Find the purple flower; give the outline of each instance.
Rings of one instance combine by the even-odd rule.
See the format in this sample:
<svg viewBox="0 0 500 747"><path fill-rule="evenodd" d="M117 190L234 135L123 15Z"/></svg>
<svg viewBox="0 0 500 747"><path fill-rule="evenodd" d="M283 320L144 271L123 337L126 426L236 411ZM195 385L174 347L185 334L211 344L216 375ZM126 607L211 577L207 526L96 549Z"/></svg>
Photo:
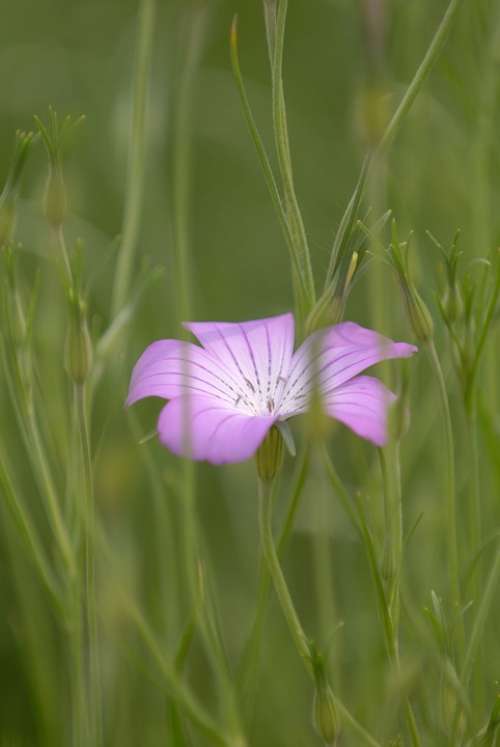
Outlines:
<svg viewBox="0 0 500 747"><path fill-rule="evenodd" d="M359 374L372 365L385 359L410 357L418 350L415 346L393 341L352 322L344 322L312 334L294 353L294 317L288 314L242 323L210 322L188 323L183 325L198 338L201 346L178 340L161 340L149 345L133 369L127 405L152 395L168 400L159 417L158 430L160 441L174 453L217 464L244 461L254 454L273 425L306 411L315 386L319 386L324 407L328 415L342 422L358 435L380 446L387 442L387 413L396 396L378 379Z"/></svg>

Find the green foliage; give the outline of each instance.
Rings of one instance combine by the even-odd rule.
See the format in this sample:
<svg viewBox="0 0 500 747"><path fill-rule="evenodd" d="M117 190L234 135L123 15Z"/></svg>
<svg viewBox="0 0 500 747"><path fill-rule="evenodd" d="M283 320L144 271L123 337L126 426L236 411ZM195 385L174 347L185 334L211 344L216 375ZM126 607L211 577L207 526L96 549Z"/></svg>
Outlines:
<svg viewBox="0 0 500 747"><path fill-rule="evenodd" d="M499 293L500 273L498 44L500 13L494 0L385 0L378 2L202 0L79 2L18 0L3 11L0 39L3 103L0 127L0 588L4 612L0 624L0 745L19 747L298 746L327 744L492 747L499 741L498 632L500 621ZM391 385L400 396L391 418L392 443L377 452L317 413L273 432L260 451L260 513L254 463L216 468L178 460L150 437L160 408L149 402L124 411L128 380L139 353L154 339L181 336L181 319L251 319L295 308L300 336L346 317L421 346L421 352Z"/></svg>

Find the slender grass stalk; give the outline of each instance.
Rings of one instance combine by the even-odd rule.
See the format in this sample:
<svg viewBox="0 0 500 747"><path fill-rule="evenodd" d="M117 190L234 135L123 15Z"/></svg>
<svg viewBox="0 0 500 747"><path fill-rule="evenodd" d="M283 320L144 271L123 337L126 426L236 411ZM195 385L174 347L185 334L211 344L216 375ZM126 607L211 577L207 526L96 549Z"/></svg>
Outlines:
<svg viewBox="0 0 500 747"><path fill-rule="evenodd" d="M469 509L468 513L469 519L469 550L470 558L473 558L480 548L482 541L481 495L480 490L480 471L478 437L477 406L474 400L471 406L471 410L468 419L467 417L471 465L471 475L468 493ZM477 599L478 590L481 586L481 558L479 560L473 574L472 584L473 594L473 598Z"/></svg>
<svg viewBox="0 0 500 747"><path fill-rule="evenodd" d="M37 530L16 491L10 477L2 455L0 455L0 489L24 543L33 561L42 582L59 609L61 604L59 584L45 551Z"/></svg>
<svg viewBox="0 0 500 747"><path fill-rule="evenodd" d="M459 11L465 0L451 0L438 28L435 33L422 61L386 129L377 149L379 152L387 148L391 144L400 128L403 121L410 110L425 82L440 56Z"/></svg>
<svg viewBox="0 0 500 747"><path fill-rule="evenodd" d="M76 403L77 423L79 434L79 443L82 472L84 530L85 584L84 606L86 621L86 630L88 638L88 656L89 660L88 675L88 692L89 710L92 732L92 744L98 747L102 744L103 736L101 671L100 658L100 647L98 629L95 566L95 542L96 510L93 477L93 471L88 413L86 398L86 385L75 383L73 387L74 398Z"/></svg>
<svg viewBox="0 0 500 747"><path fill-rule="evenodd" d="M488 576L481 600L478 607L465 652L463 664L461 672L461 680L464 686L467 687L474 664L478 648L481 642L481 638L487 618L500 583L500 549L496 548L495 557Z"/></svg>
<svg viewBox="0 0 500 747"><path fill-rule="evenodd" d="M438 28L435 33L421 63L411 81L400 103L389 122L379 143L375 148L371 159L363 166L360 179L349 201L342 219L339 225L340 232L356 201L360 202L365 189L372 166L389 147L395 138L420 91L440 56L459 11L465 0L451 0ZM334 268L336 261L336 254L339 242L335 241L332 250L329 266Z"/></svg>
<svg viewBox="0 0 500 747"><path fill-rule="evenodd" d="M311 642L306 635L303 629L292 599L280 565L278 555L275 547L272 529L272 509L276 480L271 483L259 479L258 483L259 503L259 525L262 548L279 602L290 631L291 636L298 654L302 660L305 668L309 675L314 679L314 674L311 656ZM345 721L365 742L373 747L380 747L379 743L360 725L339 699L335 697L335 705Z"/></svg>
<svg viewBox="0 0 500 747"><path fill-rule="evenodd" d="M434 344L431 340L427 347L433 369L435 373L443 411L446 445L446 486L447 536L450 587L455 614L457 615L458 644L459 655L463 652L464 640L464 628L461 604L460 573L460 565L458 547L456 509L455 460L455 447L452 420L445 380L440 361Z"/></svg>
<svg viewBox="0 0 500 747"><path fill-rule="evenodd" d="M212 743L224 747L232 747L233 741L230 737L220 730L218 726L211 716L196 699L183 683L175 672L175 668L164 655L162 648L153 632L136 604L126 596L125 603L131 617L135 622L137 629L157 664L170 693L189 718L207 737Z"/></svg>
<svg viewBox="0 0 500 747"><path fill-rule="evenodd" d="M253 713L256 691L257 670L259 665L263 626L268 603L271 584L271 579L264 557L261 564L257 598L257 604L254 618L245 650L242 656L240 678L246 702L247 711L251 714ZM309 449L307 445L299 458L298 465L293 482L285 518L278 541L277 552L279 557L283 556L291 533L293 529L295 517L299 507L309 466Z"/></svg>
<svg viewBox="0 0 500 747"><path fill-rule="evenodd" d="M273 118L276 151L284 192L284 202L293 243L295 248L300 275L307 293L308 311L312 309L316 299L315 286L310 254L306 232L295 190L293 171L289 139L283 80L283 58L286 20L288 8L288 0L279 0L276 17L276 26L274 32L274 48L273 53L272 76Z"/></svg>
<svg viewBox="0 0 500 747"><path fill-rule="evenodd" d="M130 133L129 158L122 236L122 243L119 255L112 296L112 316L116 317L127 301L134 264L134 258L140 226L144 187L147 140L146 136L147 120L148 91L150 80L155 22L156 0L140 0L139 13L139 20L133 100L132 124Z"/></svg>
<svg viewBox="0 0 500 747"><path fill-rule="evenodd" d="M300 267L292 235L288 223L288 219L268 155L253 115L244 83L239 59L238 44L237 17L235 16L232 24L230 37L231 59L233 71L241 101L248 129L256 150L267 187L279 220L288 249L291 264L296 316L301 319L306 313L307 303L307 289L304 284L304 280L300 272Z"/></svg>
<svg viewBox="0 0 500 747"><path fill-rule="evenodd" d="M386 598L388 614L392 623L387 629L393 637L388 647L393 653L393 662L399 674L401 673L399 632L400 612L400 593L403 559L403 540L404 536L401 483L400 444L397 442L389 444L386 451L379 450L384 486L384 494L386 529L386 538L388 554L388 593ZM405 702L406 721L413 747L420 747L421 741L416 720L410 700L407 698Z"/></svg>
<svg viewBox="0 0 500 747"><path fill-rule="evenodd" d="M172 192L173 214L173 243L175 255L175 276L178 320L183 321L192 318L192 285L190 251L189 219L191 191L192 153L192 124L195 86L207 28L209 5L203 2L193 8L186 18L186 29L187 35L185 56L179 84L173 138L173 175ZM198 631L201 636L206 654L216 674L221 691L226 718L231 725L231 731L237 734L241 733L240 717L232 677L209 609L207 588L202 577L202 566L200 558L200 544L196 511L196 472L193 460L184 458L182 466L183 549L188 588ZM188 423L189 402L184 415Z"/></svg>

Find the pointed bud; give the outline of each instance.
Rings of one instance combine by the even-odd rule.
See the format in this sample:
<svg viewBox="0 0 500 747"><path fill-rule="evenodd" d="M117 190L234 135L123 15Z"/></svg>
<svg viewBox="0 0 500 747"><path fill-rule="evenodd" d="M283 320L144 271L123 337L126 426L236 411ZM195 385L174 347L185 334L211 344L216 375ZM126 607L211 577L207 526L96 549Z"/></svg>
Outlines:
<svg viewBox="0 0 500 747"><path fill-rule="evenodd" d="M328 683L323 656L316 651L314 645L311 643L311 661L316 688L314 697L313 712L313 722L316 730L328 747L332 747L336 744L339 733L339 723L333 693Z"/></svg>
<svg viewBox="0 0 500 747"><path fill-rule="evenodd" d="M433 339L434 333L434 325L432 317L428 308L419 293L411 277L408 261L408 242L400 243L397 238L397 230L395 222L393 222L393 238L389 250L389 257L396 271L406 304L409 319L415 335L418 340L422 343L426 343Z"/></svg>
<svg viewBox="0 0 500 747"><path fill-rule="evenodd" d="M52 163L49 168L49 172L44 199L44 213L49 225L56 229L63 225L67 214L67 197L62 168L61 163Z"/></svg>
<svg viewBox="0 0 500 747"><path fill-rule="evenodd" d="M83 116L74 119L69 115L60 120L57 113L53 108L49 107L47 124L44 124L40 118L35 116L35 120L46 148L49 160L49 171L44 199L44 211L48 222L55 229L61 228L67 214L67 197L63 173L63 150L68 134L79 124L83 121Z"/></svg>
<svg viewBox="0 0 500 747"><path fill-rule="evenodd" d="M283 461L284 451L283 447L284 445L282 436L277 427L273 426L270 430L256 453L257 471L261 480L268 482L272 480L281 468Z"/></svg>
<svg viewBox="0 0 500 747"><path fill-rule="evenodd" d="M434 337L434 324L429 309L416 289L413 285L407 284L402 279L402 286L410 322L417 340L423 343L429 342Z"/></svg>
<svg viewBox="0 0 500 747"><path fill-rule="evenodd" d="M69 296L70 318L66 341L65 354L65 366L68 376L77 384L83 384L89 375L92 363L92 345L87 323L85 302L71 289Z"/></svg>

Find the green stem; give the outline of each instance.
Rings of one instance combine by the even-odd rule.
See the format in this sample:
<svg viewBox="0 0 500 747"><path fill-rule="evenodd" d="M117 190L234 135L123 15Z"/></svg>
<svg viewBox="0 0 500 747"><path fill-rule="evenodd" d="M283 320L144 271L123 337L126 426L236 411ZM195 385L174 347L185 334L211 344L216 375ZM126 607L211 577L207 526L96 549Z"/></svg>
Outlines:
<svg viewBox="0 0 500 747"><path fill-rule="evenodd" d="M402 122L412 106L418 94L440 55L459 10L465 0L451 0L440 24L423 59L394 114L391 119L377 148L378 153L390 145L398 131Z"/></svg>
<svg viewBox="0 0 500 747"><path fill-rule="evenodd" d="M302 277L293 239L288 223L288 219L274 175L272 167L252 112L243 79L239 59L238 44L237 19L235 16L231 30L231 58L234 75L242 104L244 114L249 132L255 147L265 181L280 223L288 249L292 268L292 275L294 294L294 302L297 318L301 318L301 314L305 314L307 291Z"/></svg>
<svg viewBox="0 0 500 747"><path fill-rule="evenodd" d="M481 639L484 627L500 581L500 549L497 548L494 561L489 574L481 601L478 607L466 650L461 675L462 682L466 687L470 678L476 655Z"/></svg>
<svg viewBox="0 0 500 747"><path fill-rule="evenodd" d="M259 479L258 483L259 503L259 527L263 554L266 561L281 608L286 620L297 651L310 677L314 680L314 671L312 665L310 643L302 627L281 568L274 542L272 530L272 509L276 480L271 483ZM349 724L353 731L372 747L380 747L379 743L360 725L340 700L335 697L335 704L345 723Z"/></svg>
<svg viewBox="0 0 500 747"><path fill-rule="evenodd" d="M276 151L283 185L285 209L288 219L288 223L296 255L300 276L307 293L308 312L315 303L316 296L314 279L308 242L303 220L295 191L293 172L290 148L283 82L283 61L285 30L288 5L288 0L279 0L275 26L272 72L273 119Z"/></svg>
<svg viewBox="0 0 500 747"><path fill-rule="evenodd" d="M4 498L26 546L30 553L44 585L58 606L60 605L60 591L55 577L37 531L17 494L7 471L4 461L0 457L0 488Z"/></svg>
<svg viewBox="0 0 500 747"><path fill-rule="evenodd" d="M386 628L392 639L388 642L388 649L393 655L393 662L399 675L401 674L399 646L400 592L403 557L403 523L401 481L400 448L399 441L388 445L385 451L379 448L379 454L381 465L384 487L384 500L386 531L386 550L387 554L385 566L388 570L387 578L388 582L387 612L392 624ZM406 720L413 747L420 747L421 743L417 724L410 700L406 699L405 704Z"/></svg>
<svg viewBox="0 0 500 747"><path fill-rule="evenodd" d="M267 608L271 583L271 578L267 569L267 563L262 563L260 571L260 577L258 589L256 610L248 641L242 659L240 678L243 684L243 689L247 696L247 709L252 712L255 693L255 682L260 656L261 639L264 619ZM294 478L285 519L279 537L277 550L278 556L282 557L292 530L302 494L309 465L309 449L307 446L300 457L297 470Z"/></svg>
<svg viewBox="0 0 500 747"><path fill-rule="evenodd" d="M312 674L311 655L309 640L304 632L297 614L280 565L274 542L272 530L272 509L275 481L271 484L259 479L259 525L262 549L281 607L297 650L308 672Z"/></svg>
<svg viewBox="0 0 500 747"><path fill-rule="evenodd" d="M128 168L125 205L122 235L122 244L119 255L112 296L112 318L116 317L126 303L133 270L134 258L140 226L145 177L147 106L155 23L156 0L140 0L139 23L133 101L133 113L129 149L130 158Z"/></svg>
<svg viewBox="0 0 500 747"><path fill-rule="evenodd" d="M95 554L96 514L90 436L86 396L86 384L74 384L74 389L79 437L80 456L82 469L84 528L85 584L85 592L84 603L88 641L88 655L89 659L88 676L88 693L90 717L92 726L92 744L98 747L102 744L102 701L101 674L97 617L97 607L95 573Z"/></svg>
<svg viewBox="0 0 500 747"><path fill-rule="evenodd" d="M461 605L460 574L460 568L458 548L456 509L455 462L455 447L452 420L445 380L440 361L434 344L432 341L427 347L436 377L443 411L446 443L446 496L447 518L447 538L450 587L453 603L458 620L458 638L459 652L462 653L464 642L464 629Z"/></svg>
<svg viewBox="0 0 500 747"><path fill-rule="evenodd" d="M34 410L29 406L26 423L31 446L35 459L48 509L50 522L62 557L70 577L74 577L76 570L73 551L67 530L63 519L55 486L52 478L50 469L41 438Z"/></svg>
<svg viewBox="0 0 500 747"><path fill-rule="evenodd" d="M472 402L470 414L468 418L468 434L470 442L470 454L472 467L471 476L468 493L469 499L469 525L470 529L469 544L469 556L472 560L480 548L482 539L481 501L480 488L480 473L478 439L477 409L474 395L472 395L474 401ZM482 584L480 582L481 576L480 570L481 566L481 559L479 559L473 575L473 598L477 600L478 590Z"/></svg>

